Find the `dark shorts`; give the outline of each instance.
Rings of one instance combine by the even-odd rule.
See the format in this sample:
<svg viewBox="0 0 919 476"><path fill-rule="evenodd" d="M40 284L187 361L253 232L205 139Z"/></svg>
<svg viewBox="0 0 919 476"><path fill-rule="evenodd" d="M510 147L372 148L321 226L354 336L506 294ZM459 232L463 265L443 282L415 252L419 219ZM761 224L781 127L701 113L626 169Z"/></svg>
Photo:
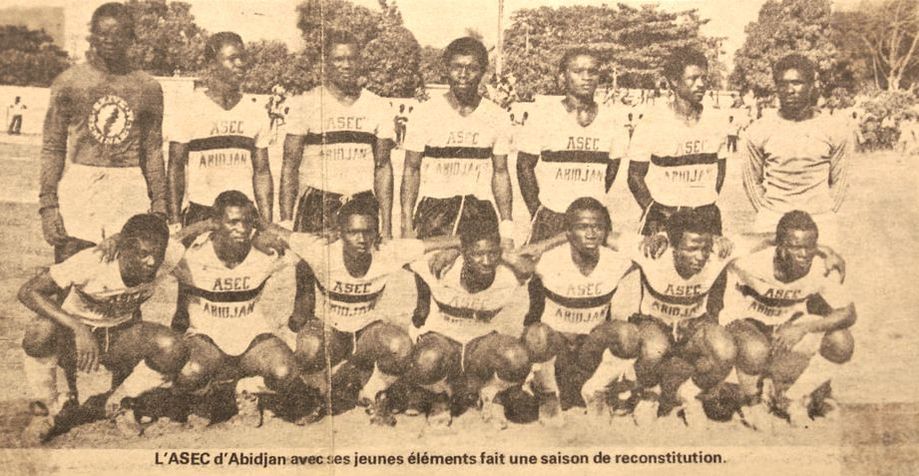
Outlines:
<svg viewBox="0 0 919 476"><path fill-rule="evenodd" d="M319 233L328 228L336 228L337 213L343 204L352 199L360 197L374 196L370 190L351 195L344 195L337 193L320 190L308 186L298 202L294 217L294 231L303 232Z"/></svg>
<svg viewBox="0 0 919 476"><path fill-rule="evenodd" d="M472 195L443 198L422 197L416 208L414 218L414 227L417 237L421 239L439 236L451 236L457 234L459 228L467 223L474 223L486 221L497 222L497 213L491 202L479 199Z"/></svg>
<svg viewBox="0 0 919 476"><path fill-rule="evenodd" d="M722 220L720 210L716 204L712 204L695 207L673 207L660 204L653 201L642 217L643 224L641 230L641 234L647 236L652 235L665 230L667 220L675 213L680 210L692 209L701 215L702 219L711 233L716 236L722 236Z"/></svg>
<svg viewBox="0 0 919 476"><path fill-rule="evenodd" d="M566 229L566 215L563 213L558 213L543 206L540 206L534 215L531 225L530 233L526 244L530 244L545 240L564 232Z"/></svg>

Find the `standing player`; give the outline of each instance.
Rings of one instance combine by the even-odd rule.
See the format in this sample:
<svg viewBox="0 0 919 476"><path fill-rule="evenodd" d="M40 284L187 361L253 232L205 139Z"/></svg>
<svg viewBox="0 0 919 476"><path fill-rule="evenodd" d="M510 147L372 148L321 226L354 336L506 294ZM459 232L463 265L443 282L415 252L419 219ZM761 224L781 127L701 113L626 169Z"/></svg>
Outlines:
<svg viewBox="0 0 919 476"><path fill-rule="evenodd" d="M479 92L479 86L488 64L488 53L483 43L465 36L448 44L443 56L450 90L446 93L435 95L415 111L404 147L406 154L401 196L403 236L425 237L455 234L462 221L476 220L496 205L501 221L500 227L502 239L510 241L513 230L511 210L512 197L510 176L507 167L508 139L506 132L507 114L493 103L483 99Z"/></svg>
<svg viewBox="0 0 919 476"><path fill-rule="evenodd" d="M300 379L300 372L292 351L283 341L272 333L273 329L264 318L259 302L267 280L278 270L291 263L290 259L264 253L251 245L255 227L260 221L255 206L245 194L236 190L224 192L217 196L212 208L217 224L217 230L194 241L174 272L179 281L179 313L186 315L188 325L186 342L190 349L190 357L177 380L177 386L185 392L204 385L220 372L242 378L236 383L236 398L240 420L251 426L259 426L261 422L258 397L265 389L291 399Z"/></svg>
<svg viewBox="0 0 919 476"><path fill-rule="evenodd" d="M353 401L354 375L361 377L359 403L369 403L374 423L393 424L383 392L406 370L411 352L411 341L405 330L385 321L376 308L391 275L407 264L422 257L427 252L458 245L455 239L421 240L404 239L387 241L379 246L379 207L372 196L360 196L342 205L337 214L338 230L341 239L329 244L318 235L309 233L293 233L281 227L270 227L272 231L308 264L315 276L314 287L307 291L316 302L315 315L291 315L289 322L290 329L297 333L296 356L304 372L328 380L326 373L347 359L347 368L339 369L331 382L333 412ZM325 391L319 383L309 382Z"/></svg>
<svg viewBox="0 0 919 476"><path fill-rule="evenodd" d="M360 86L359 80L361 76L360 51L357 39L349 33L333 31L326 34L324 46L325 62L324 84L301 96L289 115L280 186L280 214L282 226L299 231L318 233L334 227L335 215L344 202L354 197L375 197L381 208L380 220L382 236L390 239L393 180L390 158L394 126L392 113L383 99ZM304 301L305 293L312 288L313 278L302 263L297 269L297 285L294 314L308 314L310 304Z"/></svg>
<svg viewBox="0 0 919 476"><path fill-rule="evenodd" d="M482 416L487 421L492 421L502 428L506 426L505 408L494 399L503 391L522 384L530 371L530 361L522 342L516 337L522 329L523 319L506 308L522 285L515 272L501 261L502 251L494 211L482 221L464 223L460 230L461 254L442 268L433 270L427 261L414 262L412 266L418 291L418 303L413 316L413 323L419 335L413 351L411 370L403 377L409 385L421 387L433 396L427 420L433 426L448 426L452 420L452 408L464 401L463 397L472 396L482 404Z"/></svg>
<svg viewBox="0 0 919 476"><path fill-rule="evenodd" d="M832 244L838 236L836 214L844 201L847 184L847 147L851 131L842 115L834 117L822 114L815 106L815 64L801 55L789 55L778 61L772 69L780 104L778 114L755 122L748 128L746 135L746 159L743 171L744 187L757 214L753 229L759 233L771 233L782 215L796 209L808 212L819 226L822 238Z"/></svg>
<svg viewBox="0 0 919 476"><path fill-rule="evenodd" d="M680 209L696 209L713 235L722 234L721 212L715 203L724 181L726 160L724 122L711 112L704 112L702 101L708 86L708 62L703 53L689 49L676 49L665 62L663 72L675 95L669 107L655 108L647 112L641 127L636 128L629 147L629 188L643 212L642 234L649 235L662 232L667 218Z"/></svg>
<svg viewBox="0 0 919 476"><path fill-rule="evenodd" d="M607 111L601 112L594 98L599 79L599 58L588 49L580 48L566 51L559 65L559 73L564 82L567 97L543 110L542 121L530 122L521 135L517 167L521 193L533 219L529 241L536 242L556 235L565 230L565 210L578 197L588 196L603 202L618 172L621 151L626 148L627 140L614 141L612 132L622 128L614 124L612 115ZM555 118L563 118L561 125Z"/></svg>
<svg viewBox="0 0 919 476"><path fill-rule="evenodd" d="M72 67L60 75L52 84L49 105L44 123L41 166L40 209L44 237L55 249L55 262L59 262L117 232L130 216L149 210L166 215L166 182L162 151L163 92L158 83L149 74L131 69L126 54L134 39L134 22L126 6L116 3L106 3L95 10L92 16L87 62Z"/></svg>
<svg viewBox="0 0 919 476"><path fill-rule="evenodd" d="M114 391L108 398L104 410L123 428L136 432L140 430L132 411L136 397L175 377L185 363L187 350L180 337L163 325L141 321L140 305L152 296L158 278L165 276L180 260L183 250L181 244L170 241L165 221L155 215L132 216L118 234L117 259L108 262L97 249L86 249L38 274L22 286L19 292L19 300L37 315L26 332L23 344L26 374L33 400L30 407L33 419L26 430L25 439L32 444L43 441L53 428L55 415L65 403L58 400L55 378L57 364L87 372L97 371L100 363L111 371ZM201 230L191 227L184 232L188 234ZM64 296L62 304L55 296Z"/></svg>
<svg viewBox="0 0 919 476"><path fill-rule="evenodd" d="M245 100L240 89L246 62L245 46L239 35L231 32L219 32L209 37L205 49L205 58L209 64L204 76L205 91L199 92L182 104L182 110L169 115L176 121L175 134L169 144L169 216L172 223L191 223L211 217L210 205L223 190L238 190L257 203L260 213L269 219L272 217L273 187L268 155L269 127L267 117L262 107L250 100ZM186 200L188 204L183 214L182 208Z"/></svg>
<svg viewBox="0 0 919 476"><path fill-rule="evenodd" d="M786 412L794 425L803 425L807 421L809 408L819 406L819 402L811 400L814 387L799 379L807 372L812 359L818 352L828 361L839 364L850 360L853 350L853 340L849 329L857 321L854 304L841 285L838 276L825 273L826 266L815 265L815 258L819 255L817 223L805 212L792 210L780 219L775 232L776 245L737 260L729 267L729 278L722 315L730 322L727 327L734 335L738 348L736 367L738 379L745 398L744 416L755 425L762 424L761 418L768 411ZM825 375L812 375L820 385ZM763 384L763 380L769 380L773 385Z"/></svg>
<svg viewBox="0 0 919 476"><path fill-rule="evenodd" d="M631 372L633 365L642 372L655 367L662 357L666 342L664 333L653 334L656 329L648 329L645 335L640 335L637 327L610 315L610 304L622 277L632 269L634 263L625 253L617 252L604 246L612 227L608 210L594 198L584 197L573 201L566 210L567 244L550 250L541 256L529 285L530 309L526 319L527 326L523 338L534 364L534 381L540 402L540 421L559 422L560 410L587 404L593 411L602 408L606 396L603 389L615 379Z"/></svg>

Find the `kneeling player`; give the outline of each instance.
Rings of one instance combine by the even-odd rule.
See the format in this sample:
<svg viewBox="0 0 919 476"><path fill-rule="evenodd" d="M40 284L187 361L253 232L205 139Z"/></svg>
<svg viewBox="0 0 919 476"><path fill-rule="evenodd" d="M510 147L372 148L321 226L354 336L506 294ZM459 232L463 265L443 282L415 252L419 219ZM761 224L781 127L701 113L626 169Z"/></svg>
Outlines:
<svg viewBox="0 0 919 476"><path fill-rule="evenodd" d="M605 405L607 385L632 373L633 361L638 368L653 368L663 355L652 352L659 347L642 345L638 328L624 320L610 319L610 304L621 278L632 268L632 260L627 256L604 246L611 229L611 220L607 210L597 199L585 197L573 201L566 211L567 244L548 251L541 256L535 270L536 275L530 282L530 310L526 320L527 326L523 338L533 362L533 382L540 401L540 421L560 423L561 410L569 407L586 405L599 412Z"/></svg>
<svg viewBox="0 0 919 476"><path fill-rule="evenodd" d="M220 374L234 379L242 377L236 384L236 398L239 420L250 426L261 425L258 395L272 391L290 400L300 380L299 368L292 351L283 341L272 333L272 329L264 318L258 303L267 280L278 270L293 261L252 248L254 226L259 222L255 204L240 191L226 191L217 196L212 208L217 218L217 231L200 237L191 245L175 272L179 282L179 302L185 305L176 313L187 317L174 319L174 323L189 322L186 341L190 349L190 356L177 381L178 389L187 391L201 387Z"/></svg>
<svg viewBox="0 0 919 476"><path fill-rule="evenodd" d="M732 321L727 326L734 336L738 349L736 366L738 381L745 398L744 417L755 426L768 423L763 417L769 411L787 415L793 425L802 425L813 416L820 402L812 401L813 386L808 386L802 377L806 375L812 359L818 352L828 361L839 364L850 360L853 350L853 339L848 329L857 321L854 305L837 278L824 272L827 266L814 266L815 257L819 255L817 225L805 211L791 211L781 218L776 229L776 245L737 260L731 265L723 315ZM763 384L764 379L774 385Z"/></svg>
<svg viewBox="0 0 919 476"><path fill-rule="evenodd" d="M418 290L418 303L412 320L419 333L413 352L411 369L405 375L406 382L430 392L433 396L427 419L432 426L448 426L452 420L453 403L461 404L466 396L476 397L481 404L483 418L503 428L506 424L504 408L494 398L503 391L523 383L530 370L530 363L526 350L519 339L512 336L519 334L523 320L502 311L522 284L511 268L501 262L502 254L496 216L493 212L489 221L464 224L460 229L461 255L441 269L429 269L428 262L417 262L412 265Z"/></svg>
<svg viewBox="0 0 919 476"><path fill-rule="evenodd" d="M296 356L304 372L320 379L311 383L321 391L331 391L333 413L347 407L359 386L358 402L369 405L373 423L394 424L386 399L385 391L407 368L413 343L405 330L382 320L375 308L383 293L390 276L408 263L422 258L426 252L456 246L458 240L449 238L430 239L424 241L411 239L389 240L378 246L378 204L372 197L358 197L342 205L337 215L340 240L329 244L320 236L307 233L294 233L274 225L270 229L310 266L316 277L313 292L316 298L315 315L304 319L297 313L290 318L289 327L297 333ZM327 372L346 360L346 365L335 373L330 390L321 385Z"/></svg>
<svg viewBox="0 0 919 476"><path fill-rule="evenodd" d="M188 352L180 337L167 327L141 320L140 305L153 295L157 279L168 273L180 259L183 251L181 244L170 240L166 222L153 215L142 214L131 217L121 230L116 259L108 262L99 249L87 249L45 270L24 284L18 293L20 301L37 314L27 330L23 343L26 376L33 398L30 408L32 419L24 435L27 444L41 443L54 428L55 416L66 403L58 400L56 381L56 365L88 372L96 371L101 364L111 371L114 392L109 395L105 407L106 415L114 419L120 429L138 434L141 430L134 416L133 406L140 395L174 378L185 363ZM191 227L182 233L189 234L201 230ZM56 296L65 296L63 303L57 301ZM76 394L69 398L76 403Z"/></svg>

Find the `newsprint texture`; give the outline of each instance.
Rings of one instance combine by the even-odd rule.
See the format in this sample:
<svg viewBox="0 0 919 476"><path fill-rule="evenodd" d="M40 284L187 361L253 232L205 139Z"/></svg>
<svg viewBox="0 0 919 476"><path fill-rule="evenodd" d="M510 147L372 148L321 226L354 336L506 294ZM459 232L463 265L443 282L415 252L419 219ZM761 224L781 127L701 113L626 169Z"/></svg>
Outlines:
<svg viewBox="0 0 919 476"><path fill-rule="evenodd" d="M581 474L906 475L919 473L919 387L917 383L919 234L919 4L912 0L462 0L3 0L0 4L0 244L0 467L4 474Z"/></svg>

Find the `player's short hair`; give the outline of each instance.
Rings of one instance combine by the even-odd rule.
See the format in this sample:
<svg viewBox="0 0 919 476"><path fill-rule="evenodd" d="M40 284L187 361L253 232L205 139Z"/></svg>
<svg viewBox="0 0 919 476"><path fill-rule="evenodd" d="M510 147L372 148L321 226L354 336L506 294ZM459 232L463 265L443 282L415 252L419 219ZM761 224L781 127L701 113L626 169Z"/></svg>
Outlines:
<svg viewBox="0 0 919 476"><path fill-rule="evenodd" d="M209 62L213 61L222 48L227 45L234 45L244 47L244 43L241 37L237 33L228 31L224 31L213 34L209 37L206 43L204 51L204 56L206 61Z"/></svg>
<svg viewBox="0 0 919 476"><path fill-rule="evenodd" d="M707 220L705 216L694 209L689 209L685 210L680 210L672 214L666 222L665 229L668 239L672 247L676 248L681 241L684 233L707 234L712 234L712 224Z"/></svg>
<svg viewBox="0 0 919 476"><path fill-rule="evenodd" d="M337 213L337 222L339 229L343 230L348 221L349 217L355 215L371 217L378 226L379 222L379 204L376 198L371 195L360 195L344 203L339 209Z"/></svg>
<svg viewBox="0 0 919 476"><path fill-rule="evenodd" d="M149 240L161 245L165 248L169 239L169 230L165 219L155 214L139 214L131 217L123 226L120 232L120 246L135 242L135 240Z"/></svg>
<svg viewBox="0 0 919 476"><path fill-rule="evenodd" d="M483 43L476 39L471 37L464 37L453 40L445 49L442 58L444 64L449 64L453 57L460 55L468 55L476 58L483 70L487 69L489 63L488 52Z"/></svg>
<svg viewBox="0 0 919 476"><path fill-rule="evenodd" d="M331 30L324 33L323 48L322 52L325 57L328 57L331 51L335 46L345 44L353 45L359 49L360 47L359 41L355 35L348 31L340 30Z"/></svg>
<svg viewBox="0 0 919 476"><path fill-rule="evenodd" d="M213 218L220 219L229 207L236 207L243 208L246 212L254 227L259 221L259 213L256 206L249 197L240 191L236 190L229 190L220 193L216 198L212 206Z"/></svg>
<svg viewBox="0 0 919 476"><path fill-rule="evenodd" d="M94 33L99 22L104 18L114 18L121 24L131 38L135 38L135 28L134 20L127 6L121 3L113 2L109 2L98 7L92 14L90 25L90 31Z"/></svg>
<svg viewBox="0 0 919 476"><path fill-rule="evenodd" d="M574 223L577 217L577 213L581 211L592 211L600 214L608 231L612 229L611 220L609 211L601 202L594 198L590 197L580 197L571 203L566 210L565 215L566 228L570 228Z"/></svg>
<svg viewBox="0 0 919 476"><path fill-rule="evenodd" d="M585 47L573 47L565 51L558 64L558 70L560 74L563 74L567 69L570 62L575 58L579 56L587 56L592 57L599 65L600 61L600 58L597 52Z"/></svg>
<svg viewBox="0 0 919 476"><path fill-rule="evenodd" d="M799 71L803 75L805 80L811 83L815 81L816 73L816 66L814 62L801 54L793 53L783 57L776 62L773 67L773 79L775 83L778 83L785 72L792 69Z"/></svg>
<svg viewBox="0 0 919 476"><path fill-rule="evenodd" d="M683 47L672 50L669 56L663 61L663 74L665 78L672 80L680 79L684 73L687 66L693 65L707 70L709 66L708 60L702 52L696 49L687 47Z"/></svg>
<svg viewBox="0 0 919 476"><path fill-rule="evenodd" d="M783 215L776 226L776 234L775 238L776 244L780 243L788 234L790 230L808 231L812 231L819 236L818 226L809 213L799 210L793 210Z"/></svg>
<svg viewBox="0 0 919 476"><path fill-rule="evenodd" d="M489 202L481 201L468 204L476 210L475 219L461 220L457 231L462 248L467 248L482 240L487 240L499 243L501 240L498 223L498 216L493 206Z"/></svg>

